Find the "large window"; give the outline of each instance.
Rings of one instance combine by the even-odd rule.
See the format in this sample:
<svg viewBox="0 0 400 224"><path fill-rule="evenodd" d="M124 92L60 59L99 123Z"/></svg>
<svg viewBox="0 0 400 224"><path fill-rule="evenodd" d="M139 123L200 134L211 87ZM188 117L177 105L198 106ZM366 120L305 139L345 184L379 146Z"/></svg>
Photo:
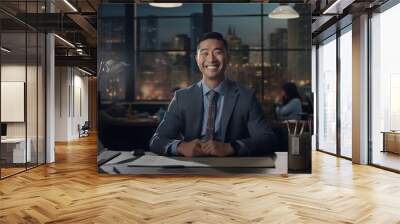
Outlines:
<svg viewBox="0 0 400 224"><path fill-rule="evenodd" d="M352 158L352 38L351 25L345 29L340 37L340 88L340 154L345 157Z"/></svg>
<svg viewBox="0 0 400 224"><path fill-rule="evenodd" d="M398 54L400 51L399 38L400 40L400 30L395 28L400 20L400 6L399 4L381 13L374 15L371 20L372 26L372 47L371 51L372 55L371 92L371 123L372 157L372 163L378 165L393 169L400 170L400 158L399 154L400 142L400 102L399 98L400 94L400 66Z"/></svg>
<svg viewBox="0 0 400 224"><path fill-rule="evenodd" d="M135 10L136 11L135 22L136 29L138 33L136 41L137 48L135 49L137 56L135 75L135 100L168 100L172 98L173 91L179 88L185 87L193 83L199 76L195 59L195 55L196 41L204 31L203 4L185 4L181 7L173 8L169 10L165 10L145 4L137 4Z"/></svg>
<svg viewBox="0 0 400 224"><path fill-rule="evenodd" d="M336 111L337 91L336 85L337 81L336 51L337 53L336 44L336 36L333 36L319 46L318 51L318 100L318 149L328 152L336 154L337 146L337 115Z"/></svg>
<svg viewBox="0 0 400 224"><path fill-rule="evenodd" d="M337 32L340 35L334 35L319 43L318 53L318 84L318 103L317 107L318 111L317 125L318 129L317 136L317 148L322 151L328 152L343 157L348 158L352 158L352 26L350 25Z"/></svg>
<svg viewBox="0 0 400 224"><path fill-rule="evenodd" d="M138 35L135 39L136 64L135 73L135 100L170 100L174 90L188 86L202 78L198 70L195 58L197 40L204 32L215 31L222 33L227 40L231 55L229 66L226 73L229 78L239 81L248 87L256 90L257 96L263 104L264 110L272 117L275 97L280 93L281 86L284 82L291 81L297 83L304 98L311 98L310 92L311 86L310 74L311 66L311 50L310 21L309 6L301 4L292 5L301 15L299 19L285 20L271 19L267 15L279 5L275 4L262 4L256 3L250 4L216 3L214 4L185 4L181 7L168 10L164 10L144 4L136 4L135 29Z"/></svg>

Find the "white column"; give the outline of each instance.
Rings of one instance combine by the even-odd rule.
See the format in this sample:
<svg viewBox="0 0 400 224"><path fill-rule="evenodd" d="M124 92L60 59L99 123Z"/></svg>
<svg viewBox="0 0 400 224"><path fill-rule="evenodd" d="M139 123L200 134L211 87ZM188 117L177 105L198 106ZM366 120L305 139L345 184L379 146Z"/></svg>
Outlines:
<svg viewBox="0 0 400 224"><path fill-rule="evenodd" d="M317 64L316 57L316 46L314 45L312 45L312 53L311 51L312 57L312 62L311 60L312 66L311 65L312 71L312 86L313 106L314 116L313 127L314 133L312 136L312 150L316 150L316 125L317 127L316 120L316 113L317 109L316 100L316 90L317 85L316 78L317 72L316 67L317 69L316 62Z"/></svg>
<svg viewBox="0 0 400 224"><path fill-rule="evenodd" d="M55 130L55 45L54 34L50 33L46 35L46 163L50 163L55 162L55 146L54 142ZM54 6L50 1L46 1L46 12L54 12Z"/></svg>
<svg viewBox="0 0 400 224"><path fill-rule="evenodd" d="M352 92L353 96L352 107L352 159L354 163L361 164L368 164L368 38L368 15L362 15L354 19L353 18L352 31L352 48L353 52L352 59L352 70L353 74L352 85Z"/></svg>
<svg viewBox="0 0 400 224"><path fill-rule="evenodd" d="M55 92L55 141L68 141L72 139L70 132L71 132L71 124L72 112L71 108L72 100L71 94L72 86L72 71L71 73L72 67L58 66L55 70L55 87L56 85Z"/></svg>
<svg viewBox="0 0 400 224"><path fill-rule="evenodd" d="M55 147L54 143L55 129L55 51L54 34L47 34L46 39L46 45L47 49L46 56L47 65L46 69L46 87L47 85L46 92L46 116L47 114L46 121L46 146L47 144L46 153L46 163L51 163L55 161Z"/></svg>

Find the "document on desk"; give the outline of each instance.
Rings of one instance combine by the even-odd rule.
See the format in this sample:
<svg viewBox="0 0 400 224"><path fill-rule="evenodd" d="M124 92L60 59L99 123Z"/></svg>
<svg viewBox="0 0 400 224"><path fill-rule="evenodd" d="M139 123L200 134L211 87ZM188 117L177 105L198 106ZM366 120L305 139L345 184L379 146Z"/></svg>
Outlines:
<svg viewBox="0 0 400 224"><path fill-rule="evenodd" d="M99 155L98 154L97 160L98 166L101 166L109 161L110 161L115 158L119 156L120 154L121 156L121 152L108 151L104 151L104 152Z"/></svg>
<svg viewBox="0 0 400 224"><path fill-rule="evenodd" d="M186 157L171 157L152 155L145 155L127 164L130 167L158 167L173 168L196 167L231 168L275 168L275 157L271 156L272 157L194 157L190 158Z"/></svg>

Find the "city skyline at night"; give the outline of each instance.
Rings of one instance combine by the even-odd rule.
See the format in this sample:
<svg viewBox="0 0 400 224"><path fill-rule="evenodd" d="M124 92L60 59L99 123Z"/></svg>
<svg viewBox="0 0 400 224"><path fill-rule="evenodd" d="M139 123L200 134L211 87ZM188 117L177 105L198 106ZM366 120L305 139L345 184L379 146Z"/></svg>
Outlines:
<svg viewBox="0 0 400 224"><path fill-rule="evenodd" d="M119 23L125 26L133 26L134 30L131 37L119 36L120 42L132 41L133 45L132 49L123 48L119 50L134 60L132 69L123 75L133 77L134 82L121 89L134 89L133 100L140 101L168 101L172 98L174 90L186 87L200 80L201 76L195 60L196 48L198 38L205 32L214 31L222 33L228 43L230 54L230 62L226 71L226 76L256 91L257 96L260 100L266 113L273 113L272 109L276 96L280 94L281 85L286 82L293 82L297 83L302 94L308 94L311 77L311 50L309 44L311 37L311 27L304 22L312 18L308 8L302 4L294 6L301 14L300 18L292 20L275 20L268 18L267 14L272 8L270 4L261 11L261 4L238 4L230 5L230 11L222 4L212 4L212 9L203 8L203 4L184 4L184 8L178 9L164 10L144 4L136 4L136 13L132 20L127 20L125 12L119 17L113 17L113 29L117 29ZM113 98L123 101L125 92L120 90L121 96ZM109 38L114 39L117 34L111 34ZM242 13L239 7L246 5ZM210 14L202 10L210 10ZM207 19L204 15L211 15Z"/></svg>

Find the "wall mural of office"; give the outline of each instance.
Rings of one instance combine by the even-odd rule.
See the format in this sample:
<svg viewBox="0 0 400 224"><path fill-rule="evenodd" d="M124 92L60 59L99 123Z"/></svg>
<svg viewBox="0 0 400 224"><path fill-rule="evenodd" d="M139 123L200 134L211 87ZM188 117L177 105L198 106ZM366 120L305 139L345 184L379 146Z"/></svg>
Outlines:
<svg viewBox="0 0 400 224"><path fill-rule="evenodd" d="M0 157L0 177L3 178L26 170L37 166L45 162L45 63L45 35L41 32L27 26L26 24L19 22L5 14L0 13L1 20L0 27L0 36L1 54L0 61L1 71L0 75L1 87L1 104L0 108L1 112L1 134ZM26 3L21 3L21 6Z"/></svg>
<svg viewBox="0 0 400 224"><path fill-rule="evenodd" d="M266 173L311 172L311 141L313 113L311 86L311 11L308 4L293 4L282 6L291 8L295 18L285 19L274 17L279 4L241 3L184 3L179 7L163 8L148 4L108 4L99 6L98 17L98 167L100 173L179 173L189 171L196 172L200 166L203 172L208 169L215 173L255 171ZM215 83L215 92L210 90L211 83Z"/></svg>

